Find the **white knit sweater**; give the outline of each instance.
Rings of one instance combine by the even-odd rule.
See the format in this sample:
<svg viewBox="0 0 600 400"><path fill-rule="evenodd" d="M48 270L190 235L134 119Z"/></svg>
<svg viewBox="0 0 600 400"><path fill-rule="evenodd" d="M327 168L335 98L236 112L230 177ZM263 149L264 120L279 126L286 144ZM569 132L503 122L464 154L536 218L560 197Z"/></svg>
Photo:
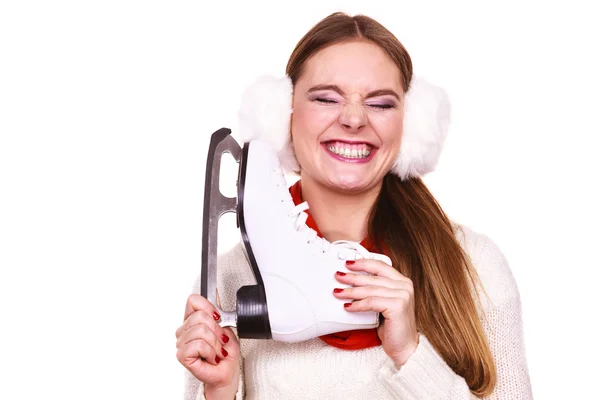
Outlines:
<svg viewBox="0 0 600 400"><path fill-rule="evenodd" d="M398 371L380 346L356 351L342 350L328 345L318 338L301 343L289 344L268 340L241 339L242 374L236 399L266 400L309 399L400 399L404 400L457 399L475 399L464 380L450 369L424 335L420 335L420 343L410 359ZM524 346L519 292L515 280L503 254L490 238L462 226L457 232L457 237L470 256L489 298L481 296L482 306L480 316L496 364L498 376L497 385L492 395L485 398L507 400L532 399L532 395ZM218 288L224 310L235 309L235 293L240 286L255 283L252 272L242 252L241 244L219 257ZM185 400L204 400L203 385L186 371ZM193 291L199 293L198 279Z"/></svg>

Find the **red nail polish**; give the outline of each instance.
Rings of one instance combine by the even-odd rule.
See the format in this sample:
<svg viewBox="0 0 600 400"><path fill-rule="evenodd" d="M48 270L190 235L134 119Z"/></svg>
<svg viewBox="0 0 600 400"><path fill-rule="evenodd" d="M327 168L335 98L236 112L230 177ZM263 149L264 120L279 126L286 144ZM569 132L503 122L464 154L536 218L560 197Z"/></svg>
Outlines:
<svg viewBox="0 0 600 400"><path fill-rule="evenodd" d="M215 357L215 360L217 364L219 364L221 360L219 357Z"/></svg>
<svg viewBox="0 0 600 400"><path fill-rule="evenodd" d="M344 306L346 308L350 307L352 304L353 303L345 303Z"/></svg>
<svg viewBox="0 0 600 400"><path fill-rule="evenodd" d="M223 347L222 350L223 357L227 357L228 353Z"/></svg>
<svg viewBox="0 0 600 400"><path fill-rule="evenodd" d="M224 333L222 336L222 340L224 343L228 343L229 340L228 335L227 337Z"/></svg>
<svg viewBox="0 0 600 400"><path fill-rule="evenodd" d="M335 273L339 276L345 276L346 274L346 273L339 271L338 271Z"/></svg>
<svg viewBox="0 0 600 400"><path fill-rule="evenodd" d="M343 290L344 289L336 288L332 291L334 291L334 293L341 293Z"/></svg>
<svg viewBox="0 0 600 400"><path fill-rule="evenodd" d="M347 260L346 263L346 265L351 265L355 264L355 261L351 260Z"/></svg>
<svg viewBox="0 0 600 400"><path fill-rule="evenodd" d="M220 318L221 318L219 314L215 311L214 313L213 311L213 318L216 320L220 320Z"/></svg>

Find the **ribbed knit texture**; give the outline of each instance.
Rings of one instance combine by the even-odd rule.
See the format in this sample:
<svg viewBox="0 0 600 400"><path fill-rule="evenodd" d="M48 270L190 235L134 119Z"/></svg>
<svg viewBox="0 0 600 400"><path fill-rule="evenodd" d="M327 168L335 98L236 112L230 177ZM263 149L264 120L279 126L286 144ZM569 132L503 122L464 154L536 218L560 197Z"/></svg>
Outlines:
<svg viewBox="0 0 600 400"><path fill-rule="evenodd" d="M356 351L341 350L328 345L318 338L301 343L289 344L268 340L241 339L242 373L236 400L327 399L353 400L378 399L426 400L437 399L478 399L470 391L463 378L457 375L449 368L424 335L420 335L420 343L410 359L398 370L380 346ZM524 346L520 297L516 282L504 256L492 240L465 227L456 230L458 239L469 255L479 275L490 301L483 297L480 316L497 367L498 382L493 394L485 399L520 400L532 400L532 395ZM224 310L235 310L235 293L240 286L256 283L251 270L243 254L241 244L219 257L218 288ZM203 385L186 371L184 400L204 400ZM199 279L192 292L199 293ZM294 260L290 254L290 264Z"/></svg>

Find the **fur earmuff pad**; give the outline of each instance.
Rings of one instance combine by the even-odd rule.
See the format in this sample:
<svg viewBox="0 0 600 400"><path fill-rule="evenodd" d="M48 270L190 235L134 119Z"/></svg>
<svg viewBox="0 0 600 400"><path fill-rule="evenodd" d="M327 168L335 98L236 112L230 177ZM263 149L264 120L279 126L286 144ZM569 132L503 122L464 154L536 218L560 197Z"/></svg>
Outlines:
<svg viewBox="0 0 600 400"><path fill-rule="evenodd" d="M446 91L419 77L413 77L408 91L405 97L403 130L399 154L390 171L404 180L413 177L420 177L434 170L437 165L447 134L450 122L450 103ZM290 125L292 112L293 86L290 77L278 78L266 75L260 77L246 89L243 95L239 112L239 135L244 142L257 139L270 143L278 153L283 169L287 172L299 171L299 167L291 140Z"/></svg>

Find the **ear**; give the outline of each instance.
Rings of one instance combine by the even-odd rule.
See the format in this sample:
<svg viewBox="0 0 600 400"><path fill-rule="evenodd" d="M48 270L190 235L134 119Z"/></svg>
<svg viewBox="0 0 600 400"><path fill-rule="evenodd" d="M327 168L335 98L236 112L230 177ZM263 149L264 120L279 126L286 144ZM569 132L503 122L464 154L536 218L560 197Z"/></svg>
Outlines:
<svg viewBox="0 0 600 400"><path fill-rule="evenodd" d="M405 98L403 130L399 155L391 170L395 174L404 180L413 177L420 177L435 170L446 138L450 122L450 103L446 91L428 82L422 78L414 77Z"/></svg>

